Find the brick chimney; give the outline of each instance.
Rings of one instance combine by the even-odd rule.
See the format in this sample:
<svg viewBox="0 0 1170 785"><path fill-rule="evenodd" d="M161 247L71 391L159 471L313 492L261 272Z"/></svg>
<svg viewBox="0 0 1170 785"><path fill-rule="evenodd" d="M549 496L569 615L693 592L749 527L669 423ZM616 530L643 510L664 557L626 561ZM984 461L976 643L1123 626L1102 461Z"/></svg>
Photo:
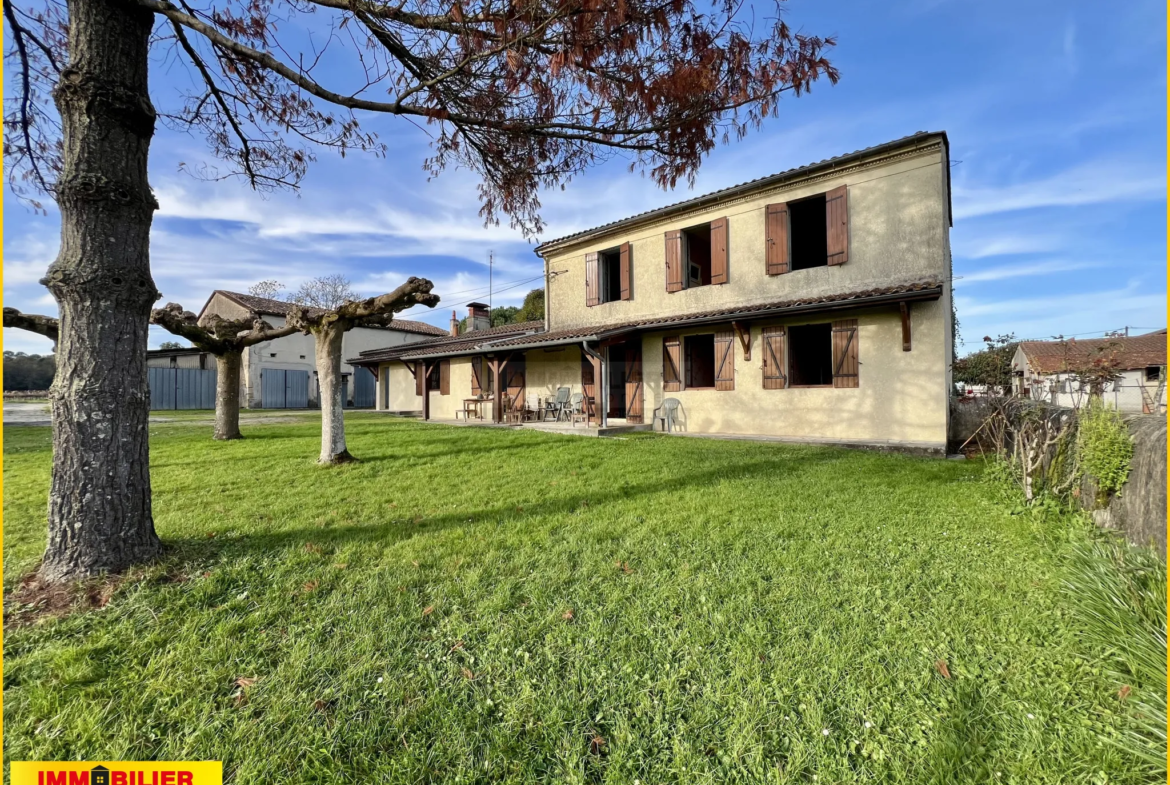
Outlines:
<svg viewBox="0 0 1170 785"><path fill-rule="evenodd" d="M484 330L490 328L491 324L490 317L490 312L487 305L479 302L468 303L469 315L469 331Z"/></svg>
<svg viewBox="0 0 1170 785"><path fill-rule="evenodd" d="M455 309L453 310L451 316L449 332L452 337L459 336L459 321L457 318Z"/></svg>

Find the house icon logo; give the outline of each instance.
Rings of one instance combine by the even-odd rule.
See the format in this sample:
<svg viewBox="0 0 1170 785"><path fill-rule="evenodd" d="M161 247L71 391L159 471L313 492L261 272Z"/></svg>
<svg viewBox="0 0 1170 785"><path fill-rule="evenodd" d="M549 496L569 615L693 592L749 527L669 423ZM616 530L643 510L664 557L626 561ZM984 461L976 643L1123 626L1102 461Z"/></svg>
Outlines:
<svg viewBox="0 0 1170 785"><path fill-rule="evenodd" d="M99 765L90 770L90 785L110 785L110 770L103 765Z"/></svg>

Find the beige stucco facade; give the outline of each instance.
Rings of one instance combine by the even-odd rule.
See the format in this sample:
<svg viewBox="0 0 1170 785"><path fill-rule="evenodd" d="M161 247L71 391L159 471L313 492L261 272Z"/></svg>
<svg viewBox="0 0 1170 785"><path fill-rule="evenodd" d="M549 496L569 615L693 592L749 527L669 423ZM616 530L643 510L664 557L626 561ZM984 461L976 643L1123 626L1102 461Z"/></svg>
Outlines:
<svg viewBox="0 0 1170 785"><path fill-rule="evenodd" d="M582 340L604 355L624 339L626 349L640 348L644 424L668 396L681 402L681 426L686 433L758 435L806 441L945 450L951 385L952 337L949 164L944 135L927 133L903 145L887 145L870 155L847 156L839 165L813 167L720 194L548 243L537 250L546 259L546 338L525 336L515 348L482 346L482 355L502 357L513 351L525 357L527 396L547 397L563 386L581 392ZM848 204L848 259L844 264L819 266L773 275L767 274L767 206L825 193L846 187ZM814 324L856 319L857 386L789 384L782 389L766 389L763 378L763 330L768 327ZM733 341L734 389L664 389L663 338L730 332L733 317L749 338L750 361L739 336ZM727 222L727 283L666 291L666 233L726 218ZM586 294L586 255L612 250L629 243L630 297L588 306ZM470 360L453 358L450 396L431 393L431 419L453 419L470 390ZM421 410L411 373L399 362L385 365L386 409ZM579 341L561 346L539 346L540 340L567 342L580 335ZM904 330L902 306L908 311L909 343ZM622 369L607 359L605 374ZM609 394L598 379L597 396ZM638 324L645 320L667 320L666 324Z"/></svg>

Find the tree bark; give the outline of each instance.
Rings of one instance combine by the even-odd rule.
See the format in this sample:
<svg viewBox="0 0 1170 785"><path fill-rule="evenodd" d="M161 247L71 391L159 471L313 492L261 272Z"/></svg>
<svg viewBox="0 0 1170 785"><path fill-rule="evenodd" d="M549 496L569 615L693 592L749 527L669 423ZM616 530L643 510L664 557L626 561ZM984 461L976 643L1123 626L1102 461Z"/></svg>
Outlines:
<svg viewBox="0 0 1170 785"><path fill-rule="evenodd" d="M49 505L49 537L41 572L47 580L60 581L117 571L159 555L162 547L153 526L149 469L148 419L149 407L146 358L149 312L158 295L149 270L149 232L156 203L147 181L147 157L156 117L148 95L148 44L153 15L124 0L68 0L70 59L53 94L62 120L63 170L54 192L61 214L61 249L43 281L60 305L60 328L56 377L50 392L53 421L53 458Z"/></svg>
<svg viewBox="0 0 1170 785"><path fill-rule="evenodd" d="M341 365L342 343L346 327L341 321L329 321L313 329L315 340L315 357L320 389L320 402L322 414L322 441L319 464L333 464L351 462L355 460L347 449L345 436L341 378Z"/></svg>
<svg viewBox="0 0 1170 785"><path fill-rule="evenodd" d="M235 349L216 356L217 376L214 440L234 440L243 438L239 425L240 399L240 381L242 362L242 350Z"/></svg>

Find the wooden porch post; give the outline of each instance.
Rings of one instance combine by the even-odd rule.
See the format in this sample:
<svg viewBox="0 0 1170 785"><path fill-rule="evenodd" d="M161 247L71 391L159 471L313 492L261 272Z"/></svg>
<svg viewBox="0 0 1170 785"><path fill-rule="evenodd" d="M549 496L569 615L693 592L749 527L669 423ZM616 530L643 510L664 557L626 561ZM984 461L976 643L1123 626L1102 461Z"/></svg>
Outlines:
<svg viewBox="0 0 1170 785"><path fill-rule="evenodd" d="M493 392L492 409L492 422L499 422L500 387L499 370L499 360L494 356L487 359L488 368L492 378L492 388Z"/></svg>

